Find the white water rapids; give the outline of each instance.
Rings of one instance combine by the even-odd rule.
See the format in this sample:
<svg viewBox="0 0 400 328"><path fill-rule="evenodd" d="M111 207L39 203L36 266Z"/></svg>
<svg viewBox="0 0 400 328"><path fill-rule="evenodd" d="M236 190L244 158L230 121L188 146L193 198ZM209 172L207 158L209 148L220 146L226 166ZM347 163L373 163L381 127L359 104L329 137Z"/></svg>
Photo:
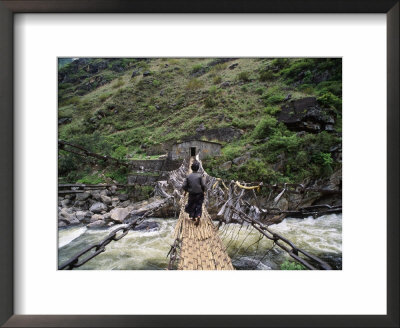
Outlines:
<svg viewBox="0 0 400 328"><path fill-rule="evenodd" d="M95 270L155 270L166 269L169 260L166 256L173 242L173 235L176 219L166 219L154 218L147 220L158 223L159 227L153 230L131 231L123 238L116 242L112 242L107 246L105 251L88 262L78 269ZM289 239L297 246L327 261L336 269L341 269L342 245L342 215L332 214L320 217L316 219L310 218L300 219L288 218L279 224L270 226L270 229ZM286 260L291 258L277 246L267 253L273 242L264 238L257 244L260 234L252 228L235 224L229 224L220 228L220 235L224 243L236 269L244 269L249 270L280 269L280 265ZM98 242L118 226L100 230L90 230L83 226L64 228L59 230L59 264L61 264L92 243Z"/></svg>

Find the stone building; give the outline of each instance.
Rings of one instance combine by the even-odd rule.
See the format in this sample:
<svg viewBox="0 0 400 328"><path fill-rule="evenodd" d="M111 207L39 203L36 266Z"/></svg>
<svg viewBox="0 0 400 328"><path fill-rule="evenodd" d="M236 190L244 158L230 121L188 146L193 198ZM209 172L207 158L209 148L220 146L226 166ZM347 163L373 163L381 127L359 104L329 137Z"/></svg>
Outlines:
<svg viewBox="0 0 400 328"><path fill-rule="evenodd" d="M176 160L180 159L182 160L190 156L195 156L199 154L199 158L203 159L210 156L219 156L221 151L221 144L214 142L207 141L201 140L190 140L192 141L187 141L179 143L173 144L168 156L170 160Z"/></svg>

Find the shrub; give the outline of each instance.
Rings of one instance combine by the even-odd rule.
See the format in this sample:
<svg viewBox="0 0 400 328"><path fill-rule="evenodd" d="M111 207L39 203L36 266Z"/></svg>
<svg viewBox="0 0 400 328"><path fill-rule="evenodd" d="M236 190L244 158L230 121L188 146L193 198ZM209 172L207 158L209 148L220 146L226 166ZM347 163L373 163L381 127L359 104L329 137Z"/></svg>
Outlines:
<svg viewBox="0 0 400 328"><path fill-rule="evenodd" d="M217 102L211 97L207 97L204 102L205 107L208 108L212 108L217 105Z"/></svg>
<svg viewBox="0 0 400 328"><path fill-rule="evenodd" d="M265 88L257 88L255 92L256 94L261 95L263 94L265 90L263 89Z"/></svg>
<svg viewBox="0 0 400 328"><path fill-rule="evenodd" d="M189 81L186 86L186 89L191 90L195 90L200 88L203 87L204 83L204 82L195 78Z"/></svg>
<svg viewBox="0 0 400 328"><path fill-rule="evenodd" d="M313 85L311 84L300 84L297 88L298 90L303 92L307 94L314 94L315 91Z"/></svg>
<svg viewBox="0 0 400 328"><path fill-rule="evenodd" d="M277 125L277 119L269 115L267 115L267 116L260 120L260 121L255 128L253 132L253 136L258 139L262 139L268 136L273 132Z"/></svg>
<svg viewBox="0 0 400 328"><path fill-rule="evenodd" d="M226 69L227 65L226 61L225 63L220 63L215 65L213 68L215 71L221 71L225 69Z"/></svg>
<svg viewBox="0 0 400 328"><path fill-rule="evenodd" d="M112 88L116 89L117 88L118 88L124 85L124 80L123 82L122 78L118 78L118 81L112 85Z"/></svg>
<svg viewBox="0 0 400 328"><path fill-rule="evenodd" d="M273 135L272 135L269 141L268 142L268 146L269 150L276 150L280 151L284 150L289 152L293 152L298 151L299 146L301 140L294 134L288 136L284 135L279 134L281 133L277 133Z"/></svg>
<svg viewBox="0 0 400 328"><path fill-rule="evenodd" d="M99 98L100 102L103 102L107 100L112 94L110 93L104 93L100 95Z"/></svg>
<svg viewBox="0 0 400 328"><path fill-rule="evenodd" d="M104 182L103 178L102 178L96 174L92 175L87 175L81 178L77 181L77 183L88 184L99 184Z"/></svg>
<svg viewBox="0 0 400 328"><path fill-rule="evenodd" d="M152 83L153 86L157 87L161 85L161 82L159 80L155 79L154 79Z"/></svg>
<svg viewBox="0 0 400 328"><path fill-rule="evenodd" d="M283 102L286 96L283 93L280 87L278 86L273 86L275 87L268 88L265 95L262 97L266 106L271 105L277 104L278 103Z"/></svg>
<svg viewBox="0 0 400 328"><path fill-rule="evenodd" d="M298 77L301 72L306 70L313 69L315 66L315 60L310 58L306 58L304 59L298 59L294 61L287 67L281 70L280 74L285 78L294 79Z"/></svg>
<svg viewBox="0 0 400 328"><path fill-rule="evenodd" d="M342 95L342 82L341 80L339 81L324 81L318 84L316 88L319 93L322 94L328 92L330 92L336 96L341 97Z"/></svg>
<svg viewBox="0 0 400 328"><path fill-rule="evenodd" d="M250 79L250 73L246 71L242 71L244 72L240 72L237 76L237 79L241 81L248 82Z"/></svg>
<svg viewBox="0 0 400 328"><path fill-rule="evenodd" d="M219 76L215 76L213 79L213 84L218 84L222 82L222 78Z"/></svg>
<svg viewBox="0 0 400 328"><path fill-rule="evenodd" d="M202 70L203 69L203 65L201 64L197 64L193 66L191 70L191 74L197 73L198 72Z"/></svg>
<svg viewBox="0 0 400 328"><path fill-rule="evenodd" d="M264 103L267 105L272 105L283 102L285 98L286 97L282 94L272 94L265 97Z"/></svg>
<svg viewBox="0 0 400 328"><path fill-rule="evenodd" d="M274 68L281 69L285 67L289 64L289 59L285 58L275 58L271 63L271 67Z"/></svg>
<svg viewBox="0 0 400 328"><path fill-rule="evenodd" d="M266 113L270 115L274 115L278 112L282 110L281 109L279 106L268 106L264 109L265 113Z"/></svg>
<svg viewBox="0 0 400 328"><path fill-rule="evenodd" d="M215 86L211 86L209 89L209 94L214 96L218 93L219 89Z"/></svg>
<svg viewBox="0 0 400 328"><path fill-rule="evenodd" d="M125 146L121 145L118 147L117 147L113 153L113 157L120 160L124 159L128 151L128 150Z"/></svg>
<svg viewBox="0 0 400 328"><path fill-rule="evenodd" d="M330 92L324 92L326 93L322 93L317 99L318 102L322 105L330 108L334 108L337 110L341 110L342 108L342 99L336 96Z"/></svg>
<svg viewBox="0 0 400 328"><path fill-rule="evenodd" d="M110 178L113 180L118 182L119 183L126 183L127 179L127 168L125 167L121 167L119 168L106 173L105 176Z"/></svg>
<svg viewBox="0 0 400 328"><path fill-rule="evenodd" d="M306 269L301 263L297 263L292 261L284 260L286 261L281 264L281 270L306 270Z"/></svg>
<svg viewBox="0 0 400 328"><path fill-rule="evenodd" d="M272 169L264 162L259 159L252 158L237 169L237 175L240 180L248 181L253 182L261 182L261 181L269 183L274 183L280 181L280 174Z"/></svg>
<svg viewBox="0 0 400 328"><path fill-rule="evenodd" d="M269 70L265 70L267 71L262 71L259 75L259 80L263 82L268 81L274 80L276 76L275 76L273 72Z"/></svg>
<svg viewBox="0 0 400 328"><path fill-rule="evenodd" d="M77 96L73 96L75 97L72 97L62 101L59 106L61 107L69 105L76 105L80 103L80 98Z"/></svg>

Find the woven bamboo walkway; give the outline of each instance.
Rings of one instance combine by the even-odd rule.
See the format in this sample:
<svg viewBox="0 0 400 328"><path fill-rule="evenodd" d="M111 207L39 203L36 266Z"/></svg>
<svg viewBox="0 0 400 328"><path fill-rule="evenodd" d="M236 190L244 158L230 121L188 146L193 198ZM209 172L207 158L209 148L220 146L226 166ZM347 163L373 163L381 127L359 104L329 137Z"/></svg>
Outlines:
<svg viewBox="0 0 400 328"><path fill-rule="evenodd" d="M179 218L175 228L174 239L181 242L178 266L178 270L234 270L233 265L218 234L217 228L214 225L208 213L207 209L203 202L202 215L199 225L195 226L194 222L190 220L188 215L184 209L188 197L187 195L181 199L181 208Z"/></svg>

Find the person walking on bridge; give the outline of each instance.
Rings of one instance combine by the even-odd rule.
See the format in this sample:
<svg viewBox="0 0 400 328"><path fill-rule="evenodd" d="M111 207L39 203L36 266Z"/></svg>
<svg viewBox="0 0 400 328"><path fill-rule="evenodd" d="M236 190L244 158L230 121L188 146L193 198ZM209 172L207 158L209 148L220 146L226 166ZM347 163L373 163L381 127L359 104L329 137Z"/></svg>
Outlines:
<svg viewBox="0 0 400 328"><path fill-rule="evenodd" d="M193 221L195 221L195 225L198 226L200 222L200 220L202 213L202 205L204 200L205 184L205 179L202 174L198 172L200 165L198 161L194 161L192 165L191 164L192 173L187 176L183 183L182 188L184 191L189 193L187 206L186 204L185 208L185 212L189 213L189 218Z"/></svg>

